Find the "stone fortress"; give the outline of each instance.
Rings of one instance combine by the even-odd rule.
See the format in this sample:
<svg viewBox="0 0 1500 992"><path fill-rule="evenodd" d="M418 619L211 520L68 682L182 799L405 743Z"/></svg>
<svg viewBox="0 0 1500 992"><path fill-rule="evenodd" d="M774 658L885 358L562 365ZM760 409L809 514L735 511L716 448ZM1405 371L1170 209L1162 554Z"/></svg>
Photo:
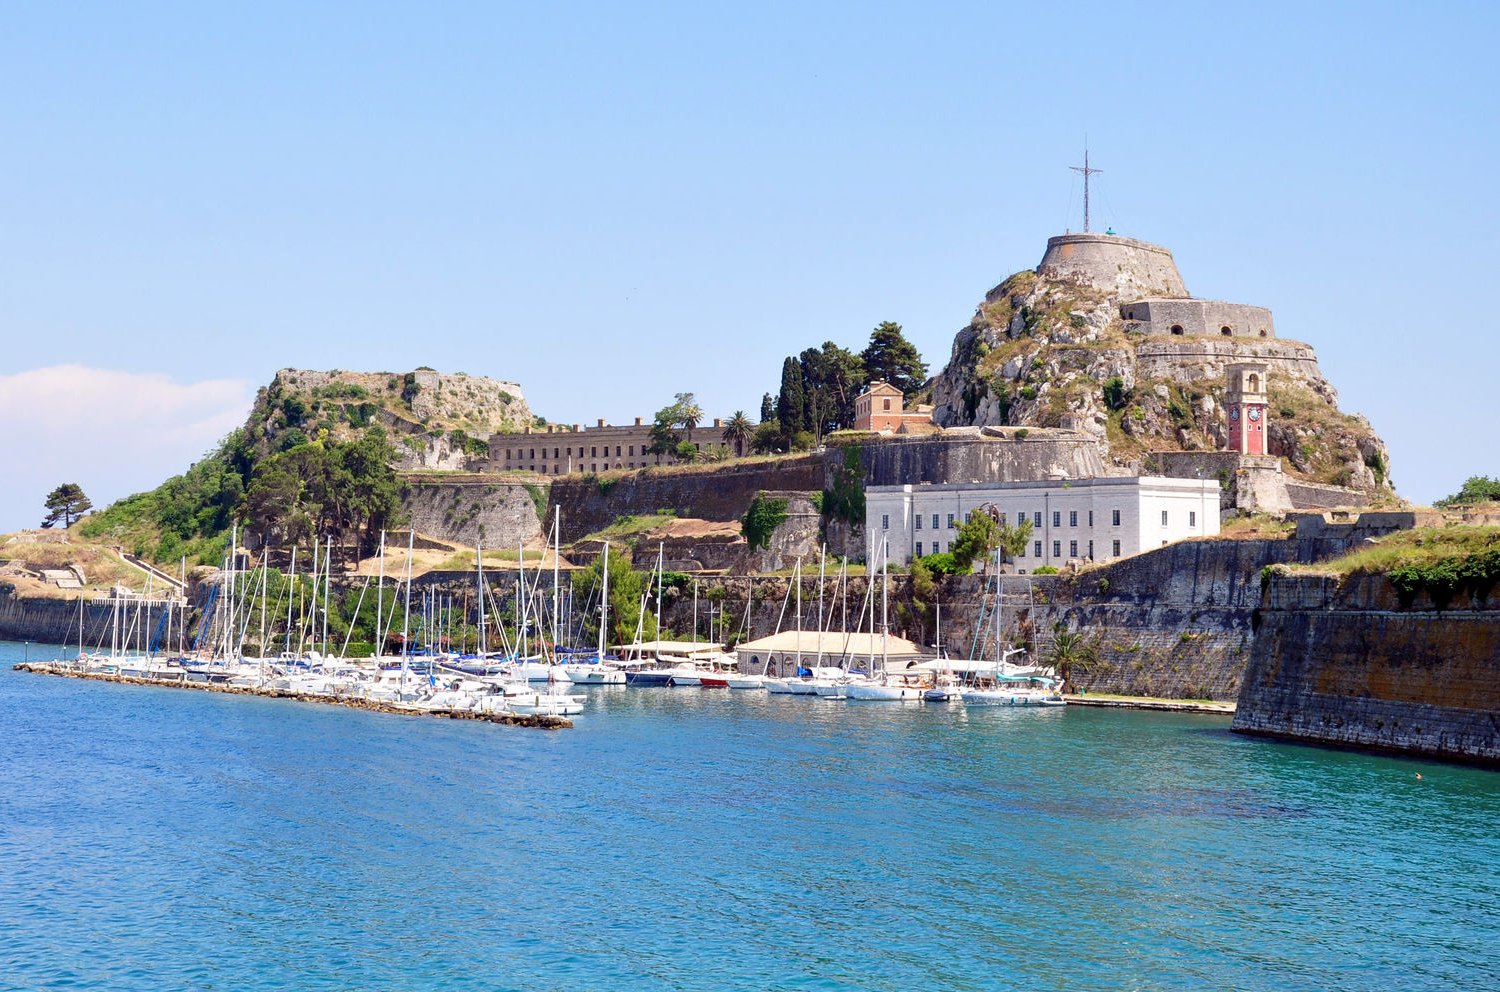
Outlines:
<svg viewBox="0 0 1500 992"><path fill-rule="evenodd" d="M1184 478L1218 478L1225 486L1225 509L1276 511L1366 505L1372 496L1389 491L1385 446L1364 421L1339 412L1336 392L1321 374L1311 345L1278 337L1271 311L1262 306L1193 298L1168 248L1111 233L1082 232L1051 237L1036 269L1014 275L988 293L971 323L956 335L952 358L933 382L934 421L951 430L964 427L1073 430L1097 441L1107 474L1145 474ZM1103 387L1111 381L1124 397L1108 398Z"/></svg>
<svg viewBox="0 0 1500 992"><path fill-rule="evenodd" d="M1127 333L1174 336L1275 337L1271 312L1264 307L1192 298L1168 249L1139 240L1107 234L1083 233L1050 237L1037 274L1049 278L1070 280L1110 292L1121 299L1118 309Z"/></svg>

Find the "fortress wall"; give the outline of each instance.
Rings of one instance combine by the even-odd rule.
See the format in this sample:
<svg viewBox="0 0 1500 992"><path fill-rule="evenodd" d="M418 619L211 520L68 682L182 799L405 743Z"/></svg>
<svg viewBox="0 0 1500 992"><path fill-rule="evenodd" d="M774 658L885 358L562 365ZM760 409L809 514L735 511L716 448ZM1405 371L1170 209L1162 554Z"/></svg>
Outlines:
<svg viewBox="0 0 1500 992"><path fill-rule="evenodd" d="M1306 344L1282 339L1248 341L1243 339L1218 337L1193 339L1152 337L1137 346L1138 373L1143 378L1167 378L1182 382L1206 379L1223 381L1226 365L1248 361L1262 362L1270 367L1272 379L1282 375L1302 382L1322 383L1324 393L1332 395L1332 389L1323 382L1314 350Z"/></svg>
<svg viewBox="0 0 1500 992"><path fill-rule="evenodd" d="M1062 436L1033 428L1024 439L987 436L975 433L962 436L886 437L830 444L829 471L841 463L843 449L856 445L867 485L886 485L1034 481L1059 472L1070 479L1110 475L1101 457L1097 440L1083 435Z"/></svg>
<svg viewBox="0 0 1500 992"><path fill-rule="evenodd" d="M10 586L0 586L0 639L71 645L67 658L76 657L79 638L79 603L77 598L16 597ZM86 599L83 605L83 642L87 650L109 650L116 613L110 601ZM161 614L162 603L152 603L149 630L143 630L145 616L137 617L137 602L122 603L123 614L120 624L120 642L123 650L143 651L147 640L154 632ZM39 654L33 649L32 660L43 660Z"/></svg>
<svg viewBox="0 0 1500 992"><path fill-rule="evenodd" d="M1265 565L1293 560L1296 543L1286 540L1207 540L1183 542L1079 573L1054 576L1006 576L1004 625L1012 643L1034 637L1040 644L1039 658L1046 662L1057 621L1097 642L1099 659L1087 670L1073 670L1072 683L1085 691L1178 698L1235 699L1249 658L1253 610L1259 599L1260 571ZM984 639L992 641L993 616L982 618L980 605L989 588L987 577L974 576L948 580L944 587L943 638L954 657L967 656L974 642L975 623L985 623Z"/></svg>
<svg viewBox="0 0 1500 992"><path fill-rule="evenodd" d="M1384 576L1355 576L1345 580L1315 575L1272 575L1263 594L1257 629L1233 727L1238 732L1322 744L1347 745L1500 766L1500 603L1462 597L1440 610L1422 594L1410 607L1402 607Z"/></svg>
<svg viewBox="0 0 1500 992"><path fill-rule="evenodd" d="M1050 238L1037 272L1048 278L1072 279L1117 294L1120 298L1161 297L1189 297L1188 292L1170 251L1163 247L1134 239L1094 233L1079 233Z"/></svg>
<svg viewBox="0 0 1500 992"><path fill-rule="evenodd" d="M1222 327L1230 327L1232 337L1275 338L1274 325L1271 311L1263 307L1206 300L1156 300L1136 301L1120 305L1120 313L1127 322L1127 330L1135 330L1152 335L1172 335L1172 326L1181 326L1183 335L1202 335L1223 336Z"/></svg>
<svg viewBox="0 0 1500 992"><path fill-rule="evenodd" d="M551 498L562 506L562 540L567 543L606 526L622 515L654 513L664 509L675 511L679 516L721 521L740 520L758 491L821 492L825 487L825 459L821 453L802 456L763 462L641 472L617 477L563 476L551 482Z"/></svg>

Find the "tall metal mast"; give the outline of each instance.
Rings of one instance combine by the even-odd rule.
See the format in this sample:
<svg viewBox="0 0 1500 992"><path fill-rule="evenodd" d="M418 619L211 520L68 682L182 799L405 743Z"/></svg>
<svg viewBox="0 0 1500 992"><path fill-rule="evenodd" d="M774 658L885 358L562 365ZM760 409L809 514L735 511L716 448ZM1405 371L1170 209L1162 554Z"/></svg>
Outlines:
<svg viewBox="0 0 1500 992"><path fill-rule="evenodd" d="M1085 150L1085 158L1083 166L1074 166L1069 168L1083 174L1084 180L1084 232L1088 232L1090 228L1090 186L1089 177L1104 170L1089 167L1089 158L1087 144Z"/></svg>

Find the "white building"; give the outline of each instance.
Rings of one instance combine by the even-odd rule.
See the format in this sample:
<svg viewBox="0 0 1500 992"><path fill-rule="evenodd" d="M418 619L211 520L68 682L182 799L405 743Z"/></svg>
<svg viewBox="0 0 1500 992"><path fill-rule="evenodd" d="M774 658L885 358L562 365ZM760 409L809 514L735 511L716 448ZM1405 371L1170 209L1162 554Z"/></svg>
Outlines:
<svg viewBox="0 0 1500 992"><path fill-rule="evenodd" d="M1217 480L1130 476L1052 481L866 487L867 561L874 562L882 541L887 539L891 562L904 563L916 557L949 550L971 511L982 509L1009 525L1017 524L1023 516L1032 521L1033 531L1025 554L1013 560L1020 571L1030 571L1045 565L1062 566L1070 560L1112 560L1192 537L1218 534L1220 486Z"/></svg>

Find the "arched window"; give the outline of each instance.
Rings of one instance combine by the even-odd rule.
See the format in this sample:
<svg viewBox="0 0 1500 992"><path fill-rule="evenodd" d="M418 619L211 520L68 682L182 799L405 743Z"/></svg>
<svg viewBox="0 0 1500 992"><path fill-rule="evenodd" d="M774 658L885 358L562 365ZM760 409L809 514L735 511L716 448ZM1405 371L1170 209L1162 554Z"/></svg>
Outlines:
<svg viewBox="0 0 1500 992"><path fill-rule="evenodd" d="M1248 390L1251 392L1259 392L1259 382L1258 375L1252 372L1249 376L1249 381Z"/></svg>
<svg viewBox="0 0 1500 992"><path fill-rule="evenodd" d="M1179 336L1183 335L1184 331L1182 325L1178 324L1173 324L1170 329L1170 333L1173 335Z"/></svg>
<svg viewBox="0 0 1500 992"><path fill-rule="evenodd" d="M1232 335L1232 328L1228 325L1223 325L1220 332L1223 335L1228 336Z"/></svg>
<svg viewBox="0 0 1500 992"><path fill-rule="evenodd" d="M1267 337L1267 332L1265 328L1261 328L1259 331L1259 337Z"/></svg>

